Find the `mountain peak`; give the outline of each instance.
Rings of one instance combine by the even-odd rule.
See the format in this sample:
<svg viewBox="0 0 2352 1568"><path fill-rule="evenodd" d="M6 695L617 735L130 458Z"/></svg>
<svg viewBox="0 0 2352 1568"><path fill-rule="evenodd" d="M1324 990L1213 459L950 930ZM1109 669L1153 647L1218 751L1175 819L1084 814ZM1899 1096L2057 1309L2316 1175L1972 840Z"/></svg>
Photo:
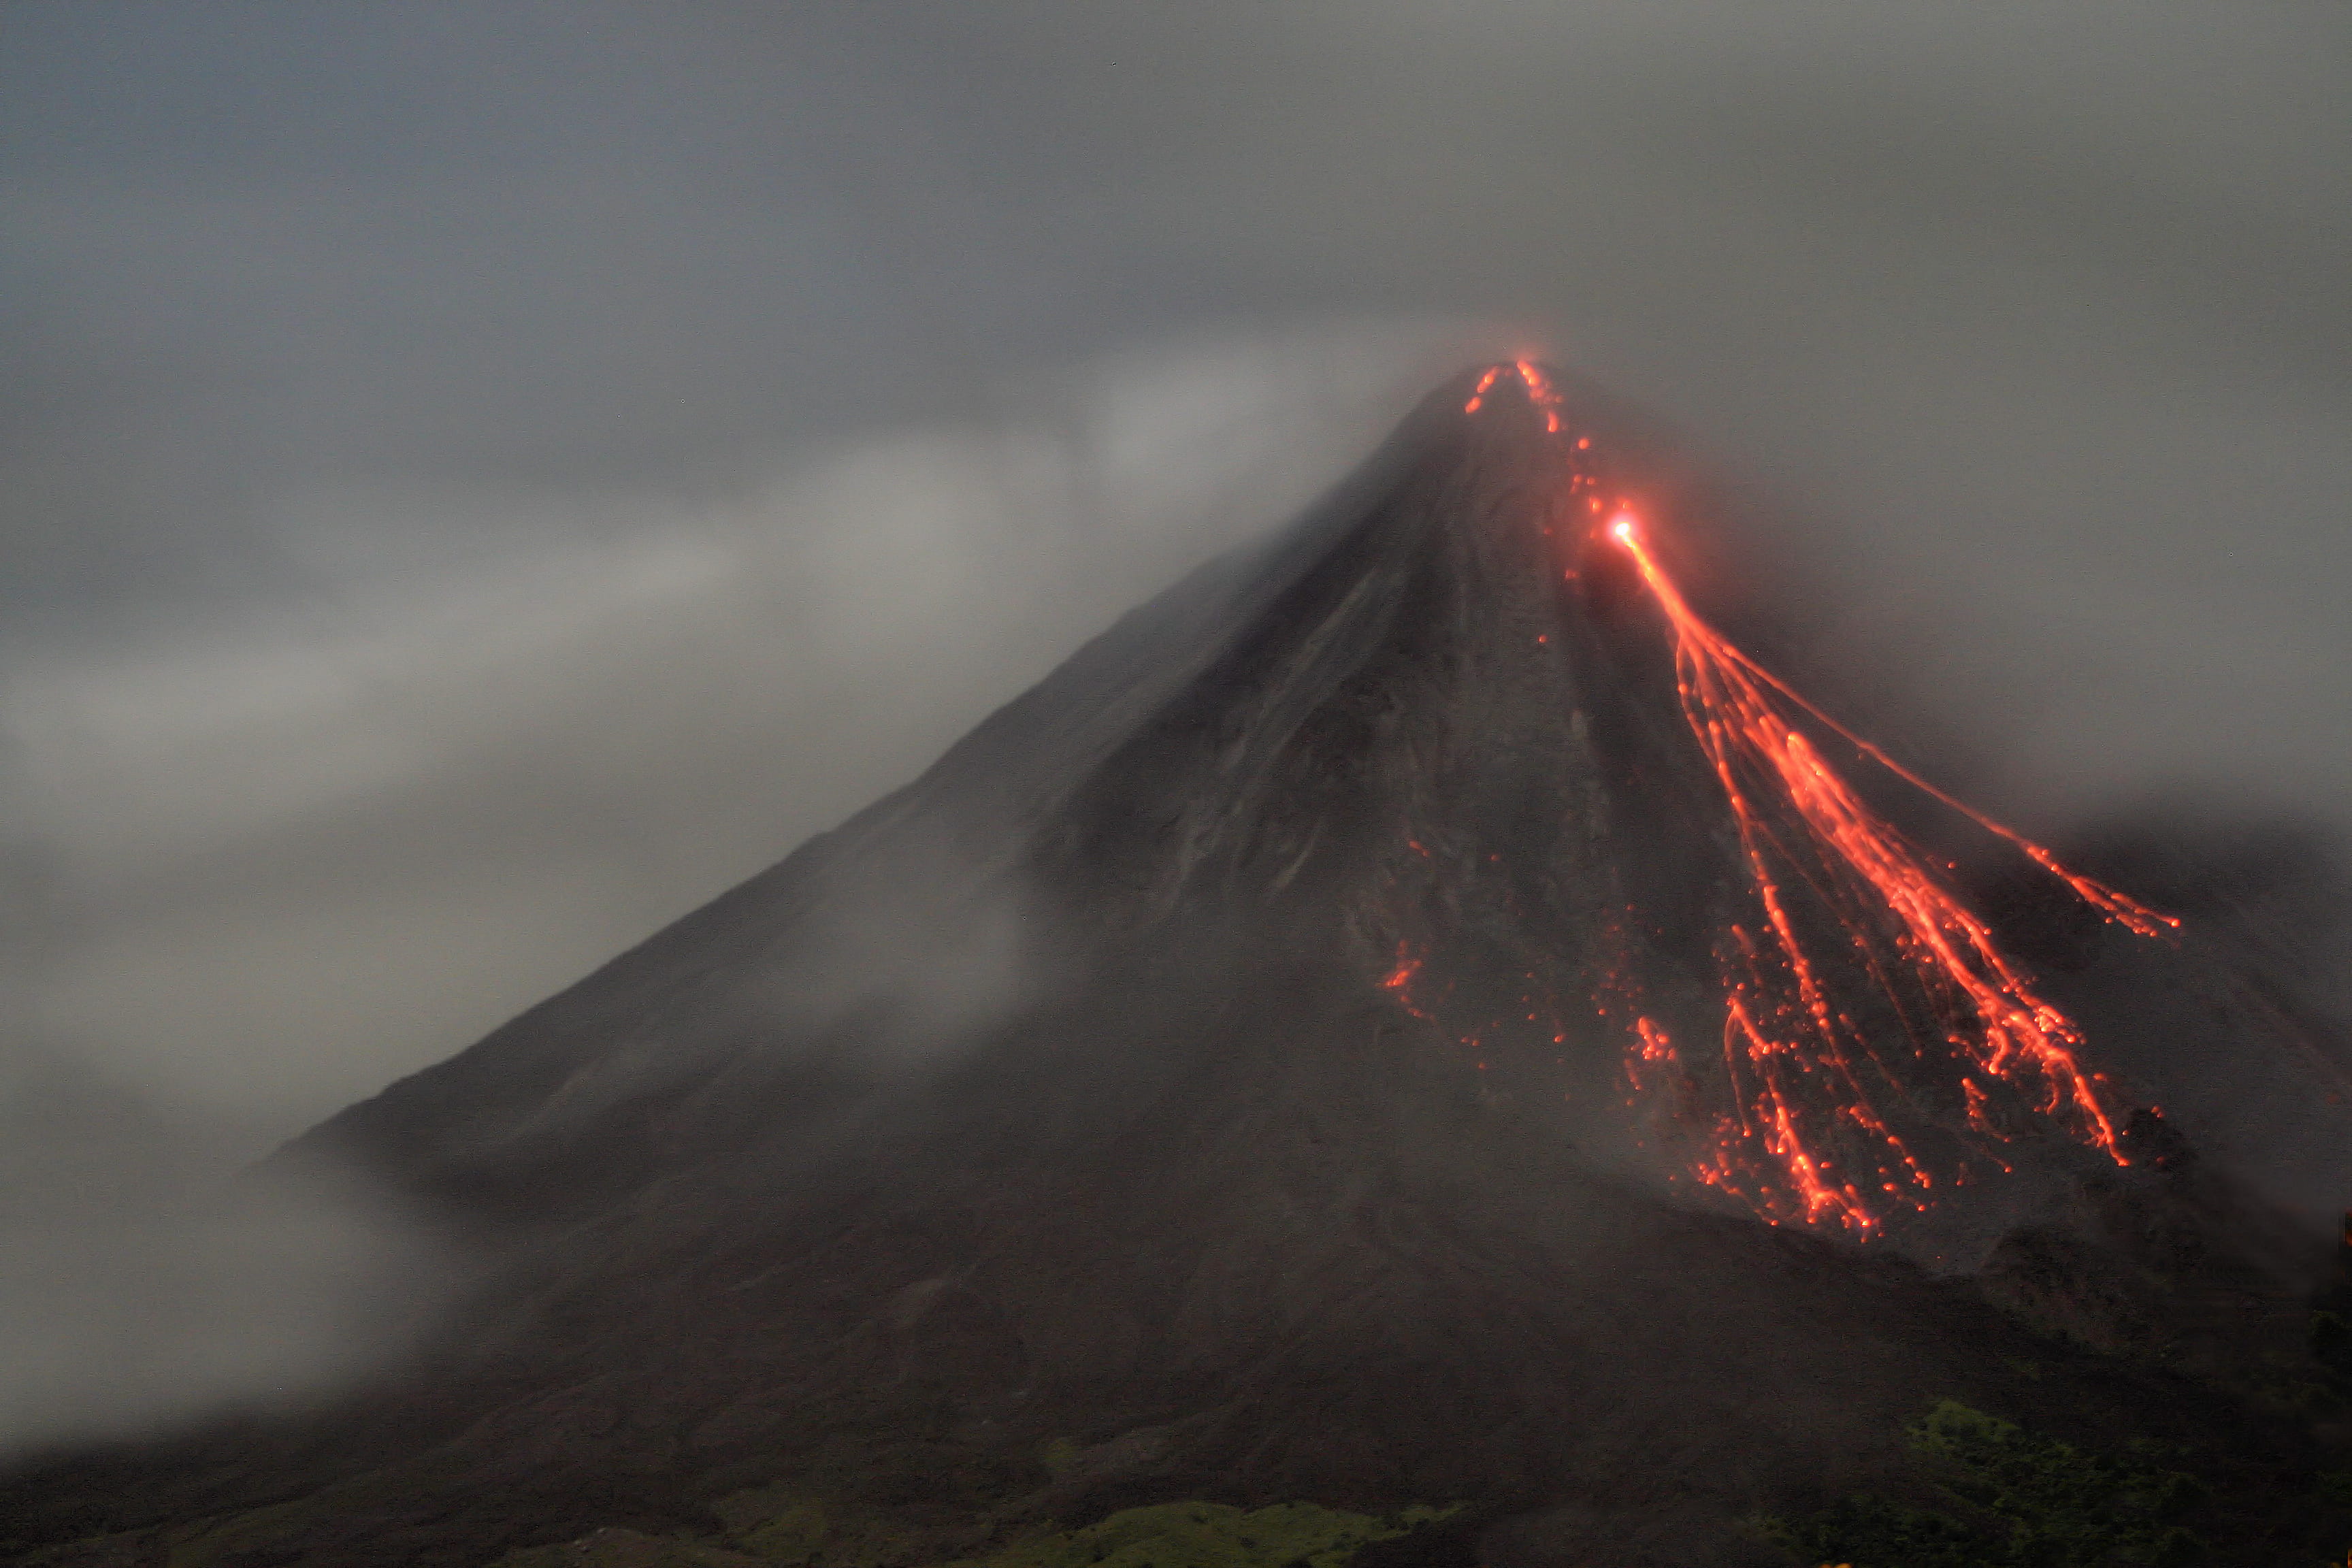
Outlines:
<svg viewBox="0 0 2352 1568"><path fill-rule="evenodd" d="M996 1030L1060 988L1208 942L1216 965L1296 963L1381 1007L1487 1099L1529 1106L1591 1165L1695 1202L1867 1241L1895 1235L1922 1258L1973 1258L2053 1181L2131 1163L2119 1132L2147 1100L1976 910L1951 871L1880 814L1873 792L1908 791L2014 862L2039 890L2140 942L2165 939L2168 921L1937 789L1724 638L1688 602L1669 569L1675 523L1648 447L1549 367L1524 359L1480 365L1439 388L1354 479L1269 542L1214 563L1116 626L957 746L919 782L469 1051L315 1133L474 1212L584 1213L660 1174L666 1157L625 1130L659 1102L669 1138L706 1163L730 1149L789 1145L803 1123L760 1115L754 1085L892 1081L896 1064L988 1058ZM2000 1204L1954 1194L1988 1184L2013 1194Z"/></svg>
<svg viewBox="0 0 2352 1568"><path fill-rule="evenodd" d="M1297 522L1142 605L958 743L926 775L446 1062L342 1113L291 1152L357 1160L461 1237L479 1268L429 1358L251 1460L202 1446L152 1462L139 1508L213 1514L333 1488L414 1487L412 1513L354 1532L279 1508L275 1562L478 1563L487 1548L603 1521L688 1527L731 1488L858 1501L900 1530L972 1514L971 1476L1003 1477L983 1521L925 1541L950 1557L1020 1521L1203 1495L1383 1507L1473 1498L1526 1517L1480 1548L1490 1563L1745 1562L1741 1521L1809 1499L1825 1477L1896 1474L1901 1429L1938 1398L2174 1439L2200 1410L2249 1431L2278 1420L2188 1374L2305 1355L2298 1233L2233 1184L2262 1147L2231 1126L2295 1121L2352 1149L2320 1078L2160 915L1948 796L1722 635L1676 575L1690 546L1654 443L1546 365L1484 364L1438 390L1378 453ZM2030 904L2075 934L2068 973L2033 969L1952 864L1894 826L1881 801L1906 790L1987 843ZM2095 1365L2038 1336L2022 1314L2140 1358ZM1037 1468L1054 1444L1106 1458L1085 1490Z"/></svg>

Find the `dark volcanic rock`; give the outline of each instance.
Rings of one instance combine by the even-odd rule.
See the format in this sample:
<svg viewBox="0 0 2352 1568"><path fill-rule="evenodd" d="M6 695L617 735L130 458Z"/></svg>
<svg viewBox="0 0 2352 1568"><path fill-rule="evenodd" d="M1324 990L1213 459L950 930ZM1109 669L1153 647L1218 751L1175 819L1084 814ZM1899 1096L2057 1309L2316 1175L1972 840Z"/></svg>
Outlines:
<svg viewBox="0 0 2352 1568"><path fill-rule="evenodd" d="M1332 498L1266 545L1219 562L1126 619L955 747L925 777L453 1058L335 1118L283 1155L356 1161L413 1199L478 1259L473 1286L426 1357L324 1414L40 1465L5 1494L18 1545L250 1513L249 1542L206 1562L468 1564L590 1531L711 1531L721 1496L774 1481L908 1521L933 1557L977 1550L993 1529L1187 1497L1379 1507L1475 1499L1484 1520L1367 1550L1378 1563L1746 1563L1765 1551L1741 1520L1862 1485L1900 1465L1903 1424L1948 1396L2099 1442L2143 1434L2284 1474L2309 1458L2296 1426L2150 1358L2096 1354L2163 1343L2203 1238L2257 1211L2200 1166L2195 1195L2103 1197L2063 1140L2022 1148L2016 1184L1900 1247L1855 1247L1675 1196L1622 1102L1620 1040L1590 1012L1619 910L1639 905L1638 957L1662 1009L1707 1016L1710 931L1737 879L1722 807L1682 726L1658 630L1617 558L1588 549L1589 494L1637 492L1670 510L1673 470L1644 437L1591 402L1564 411L1593 446L1580 458L1507 379L1476 421L1447 388ZM2294 1238L2227 1248L2225 1286L2270 1303L2244 1345L2296 1344ZM2087 935L2020 896L2011 921L2090 986L2102 972ZM1920 1263L1966 1242L1995 1260L1986 1287ZM1404 951L1426 956L1427 1000L1384 982ZM1438 1016L1493 1020L1473 1044Z"/></svg>

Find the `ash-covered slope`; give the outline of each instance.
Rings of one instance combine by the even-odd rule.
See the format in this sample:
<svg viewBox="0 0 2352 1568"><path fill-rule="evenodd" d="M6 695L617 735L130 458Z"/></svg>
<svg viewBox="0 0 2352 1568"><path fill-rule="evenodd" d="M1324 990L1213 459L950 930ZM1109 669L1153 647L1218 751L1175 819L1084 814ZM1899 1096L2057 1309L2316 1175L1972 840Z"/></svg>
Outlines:
<svg viewBox="0 0 2352 1568"><path fill-rule="evenodd" d="M1358 975L1386 967L1405 904L1403 859L1433 863L1415 834L1447 838L1464 876L1497 850L1590 902L1597 861L1582 816L1599 787L1581 723L1555 542L1529 518L1552 506L1567 466L1539 435L1545 412L1500 393L1487 419L1469 421L1454 389L1440 393L1330 499L1265 545L1222 559L1127 618L957 745L924 777L455 1058L340 1115L296 1146L356 1152L413 1191L448 1194L462 1220L592 1211L618 1193L752 1142L792 1142L794 1096L771 1103L751 1086L764 1075L810 1075L885 1096L981 1049L992 1022L1091 987L1100 964L1214 937L1249 952L1271 939Z"/></svg>
<svg viewBox="0 0 2352 1568"><path fill-rule="evenodd" d="M1874 1014L1868 953L1822 976L1823 1005L1890 1056L1866 1106L1928 1164L1985 1151L1973 1180L1925 1204L1804 1207L1807 1192L1759 1186L1790 1143L1719 1125L1754 1089L1688 1044L1724 1023L1723 958L1757 896L1739 810L1685 719L1667 621L1601 523L1628 497L1671 533L1671 468L1641 432L1529 369L1443 388L1360 473L1269 545L1220 562L1127 619L963 741L922 779L456 1058L334 1119L283 1156L354 1159L416 1201L478 1260L471 1290L423 1362L320 1416L221 1433L143 1455L60 1460L14 1483L24 1542L130 1531L63 1563L204 1539L199 1517L248 1520L208 1562L469 1563L604 1524L707 1531L714 1500L770 1483L898 1521L906 1562L969 1553L1008 1530L1168 1496L1384 1505L1477 1499L1507 1513L1480 1548L1493 1563L1774 1561L1738 1521L1901 1472L1901 1426L1948 1396L2109 1445L2135 1433L2185 1444L2250 1479L2218 1509L2251 1561L2309 1521L2276 1496L2318 1452L2301 1425L2244 1395L2244 1363L2296 1364L2318 1264L2221 1159L2186 1159L2178 1105L2242 1085L2142 1031L2099 1091L2116 1146L2101 1148L2041 1071L1960 1087L1966 1047L1903 1035L1900 998ZM2029 877L2011 923L2067 931L2071 977L2017 972L2077 1016L2096 1071L2104 1001L2205 959L2074 927ZM2323 1057L2284 1065L2249 1015L2216 1004L2208 1026L2270 1077L2261 1092L2325 1123ZM1835 1169L1869 1118L1789 1078L1788 1133ZM1742 1135L1741 1181L1703 1178ZM1826 884L1806 935L1849 895ZM1666 1072L1651 1034L1685 1042Z"/></svg>

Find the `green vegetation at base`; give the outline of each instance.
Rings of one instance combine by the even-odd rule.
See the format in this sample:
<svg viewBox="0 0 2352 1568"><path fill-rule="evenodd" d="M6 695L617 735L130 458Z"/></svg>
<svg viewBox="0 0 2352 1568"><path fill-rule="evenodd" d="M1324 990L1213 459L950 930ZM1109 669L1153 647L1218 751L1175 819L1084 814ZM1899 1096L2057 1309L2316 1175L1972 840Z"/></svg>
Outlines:
<svg viewBox="0 0 2352 1568"><path fill-rule="evenodd" d="M1416 1506L1382 1517L1290 1501L1251 1510L1198 1500L1127 1510L1085 1528L1041 1531L1012 1540L982 1554L956 1557L940 1551L934 1537L861 1510L846 1510L776 1488L762 1488L724 1499L715 1509L729 1529L718 1539L650 1536L629 1531L606 1529L575 1542L509 1552L494 1568L912 1568L935 1563L945 1568L1341 1568L1360 1547L1444 1519L1455 1510Z"/></svg>
<svg viewBox="0 0 2352 1568"><path fill-rule="evenodd" d="M511 1552L499 1561L498 1568L763 1568L762 1560L744 1553L678 1538L649 1536L631 1530L604 1529L573 1542L538 1547Z"/></svg>
<svg viewBox="0 0 2352 1568"><path fill-rule="evenodd" d="M971 1561L964 1568L1339 1568L1361 1545L1402 1534L1416 1525L1434 1521L1452 1511L1416 1507L1385 1519L1331 1510L1306 1502L1285 1503L1246 1511L1233 1506L1191 1501L1128 1510L1086 1528L1039 1536Z"/></svg>
<svg viewBox="0 0 2352 1568"><path fill-rule="evenodd" d="M1847 1500L1801 1522L1773 1521L1772 1534L1805 1563L1880 1568L2175 1568L2199 1561L2202 1544L2177 1521L2204 1496L2195 1479L2158 1465L2157 1453L2141 1446L2121 1458L2087 1453L1948 1400L1907 1431L1914 1450L1929 1463L1954 1511L1910 1508L1868 1496Z"/></svg>

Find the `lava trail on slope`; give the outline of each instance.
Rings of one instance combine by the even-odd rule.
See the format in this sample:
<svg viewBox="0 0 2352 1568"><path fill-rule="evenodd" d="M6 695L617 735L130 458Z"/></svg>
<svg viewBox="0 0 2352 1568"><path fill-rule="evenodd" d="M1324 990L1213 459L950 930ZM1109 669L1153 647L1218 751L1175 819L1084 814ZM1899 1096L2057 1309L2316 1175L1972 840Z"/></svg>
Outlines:
<svg viewBox="0 0 2352 1568"><path fill-rule="evenodd" d="M806 1499L944 1562L1010 1531L1176 1497L1392 1505L1474 1498L1517 1517L1479 1548L1492 1566L1754 1562L1740 1520L1903 1471L1902 1427L1946 1396L2077 1432L2228 1447L2265 1500L2312 1458L2300 1426L2215 1380L2241 1361L2301 1364L2307 1237L2239 1184L2291 1123L2309 1156L2295 1183L2352 1186L2321 1046L2287 1049L2252 1007L2202 999L2188 931L1914 779L1720 632L1688 470L1642 422L1540 365L1507 362L1463 375L1296 524L1204 568L1111 627L901 790L449 1059L333 1118L281 1156L356 1162L443 1228L468 1260L470 1290L420 1357L329 1409L23 1468L0 1491L12 1550L112 1533L51 1563L144 1562L223 1530L218 1562L469 1566L607 1522L692 1535L747 1498ZM2034 964L1937 835L1948 826L1986 841L2068 956Z"/></svg>
<svg viewBox="0 0 2352 1568"><path fill-rule="evenodd" d="M1559 552L1572 596L1597 551L1622 550L1664 622L1681 713L1718 791L1719 822L1685 825L1694 837L1727 827L1738 850L1723 915L1709 942L1719 992L1694 1038L1644 1011L1657 966L1634 935L1650 924L1637 902L1618 910L1581 983L1559 974L1558 952L1538 955L1549 978L1528 970L1527 1023L1551 1026L1554 1046L1570 1041L1559 1002L1561 979L1625 1028L1624 1079L1656 1137L1690 1146L1686 1173L1771 1220L1832 1226L1868 1238L1901 1212L1924 1213L1942 1188L2011 1168L2001 1149L2046 1127L2074 1137L2124 1165L2115 1089L2087 1059L2081 1027L2046 997L1953 887L1951 871L1872 808L1803 731L1809 725L2002 842L2100 919L2147 939L2179 923L2064 866L2048 850L1946 795L1831 718L1717 633L1686 602L1622 496L1612 498L1591 437L1561 421L1561 400L1539 368L1523 361L1483 374L1463 412L1484 413L1505 377L1514 377L1559 458L1556 500L1529 521ZM1383 983L1416 1017L1435 1021L1412 995L1426 963L1403 938ZM1494 1051L1493 1025L1463 1039L1473 1054ZM1602 766L1608 784L1622 788L1626 773Z"/></svg>

